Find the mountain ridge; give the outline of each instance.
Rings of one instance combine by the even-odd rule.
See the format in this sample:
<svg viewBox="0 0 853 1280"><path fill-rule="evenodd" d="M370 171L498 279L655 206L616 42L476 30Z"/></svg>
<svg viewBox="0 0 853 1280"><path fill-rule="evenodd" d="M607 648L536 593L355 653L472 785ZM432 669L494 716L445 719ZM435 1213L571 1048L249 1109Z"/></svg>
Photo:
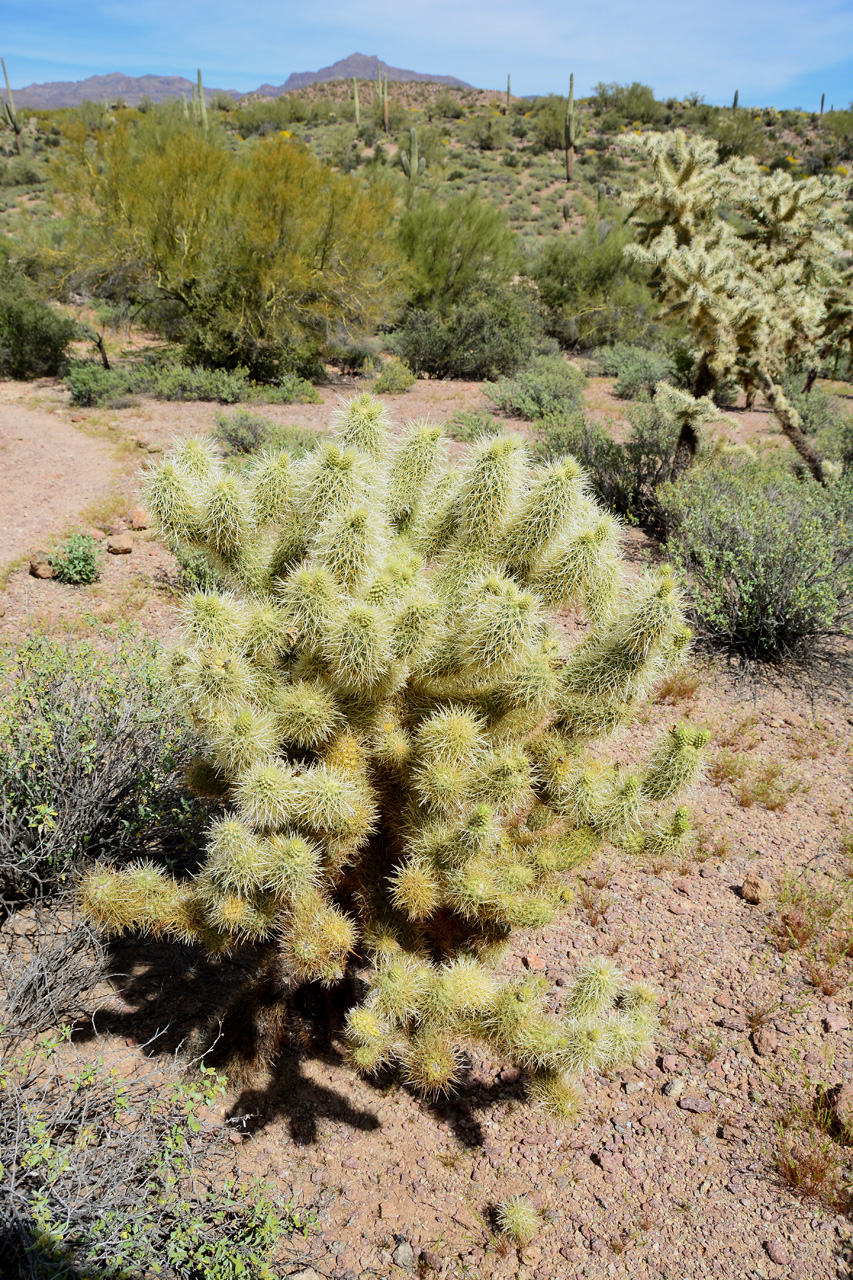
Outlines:
<svg viewBox="0 0 853 1280"><path fill-rule="evenodd" d="M91 76L79 81L64 81L35 83L12 90L17 106L44 109L79 106L84 100L102 101L105 95L110 101L121 97L129 106L137 106L145 96L154 102L180 97L182 93L191 98L194 82L182 76L158 76L151 74L135 77L116 72L105 75ZM391 66L376 56L356 53L315 71L293 72L278 86L266 83L245 94L229 89L218 89L205 85L206 94L224 93L237 99L244 97L276 97L313 84L354 77L365 80L376 79L380 73L395 82L433 82L463 88L472 87L457 77L412 71Z"/></svg>

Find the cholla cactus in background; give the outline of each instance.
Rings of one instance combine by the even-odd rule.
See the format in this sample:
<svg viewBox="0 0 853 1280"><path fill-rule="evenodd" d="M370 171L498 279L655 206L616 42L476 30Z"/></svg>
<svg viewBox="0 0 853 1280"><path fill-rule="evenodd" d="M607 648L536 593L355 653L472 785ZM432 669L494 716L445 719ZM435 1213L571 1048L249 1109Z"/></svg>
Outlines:
<svg viewBox="0 0 853 1280"><path fill-rule="evenodd" d="M687 834L686 812L666 808L697 772L704 736L688 725L675 726L632 769L604 762L598 743L628 722L655 681L683 656L689 640L678 589L667 567L623 581L617 522L595 504L573 457L533 467L523 438L499 433L476 443L462 466L446 464L440 427L420 420L393 440L383 404L367 394L348 401L335 416L332 435L301 460L270 453L238 476L226 472L206 443L181 443L147 481L147 502L168 539L205 550L231 590L190 594L183 605L184 642L170 654L171 672L182 702L210 749L192 772L196 788L220 799L201 872L190 882L174 880L152 865L91 874L82 891L89 918L110 930L144 928L225 951L249 942L267 955L259 982L280 1001L299 982L337 983L348 969L363 981L363 998L347 1015L346 1034L354 1067L368 1073L395 1059L410 1082L429 1096L449 1090L459 1075L464 1047L480 1041L529 1072L531 1096L558 1116L573 1115L583 1074L636 1060L651 1043L655 995L602 958L582 967L568 986L562 1017L549 1015L543 978L500 975L497 967L514 930L542 928L571 901L568 881L605 841L629 851L675 849ZM592 625L582 640L569 645L551 611L583 609Z"/></svg>

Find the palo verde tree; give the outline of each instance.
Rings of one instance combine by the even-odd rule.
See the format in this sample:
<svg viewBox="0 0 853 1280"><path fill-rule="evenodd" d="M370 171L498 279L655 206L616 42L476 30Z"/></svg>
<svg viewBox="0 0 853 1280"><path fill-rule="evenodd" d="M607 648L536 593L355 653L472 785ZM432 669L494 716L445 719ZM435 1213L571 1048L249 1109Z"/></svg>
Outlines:
<svg viewBox="0 0 853 1280"><path fill-rule="evenodd" d="M373 327L393 298L400 263L393 226L394 198L380 182L366 190L349 176L335 173L294 141L275 134L234 152L212 124L203 130L177 116L163 121L143 119L92 133L79 121L68 124L59 185L71 228L54 268L93 290L152 306L155 314L166 314L196 361L231 368L243 365L261 379L318 350L333 331Z"/></svg>
<svg viewBox="0 0 853 1280"><path fill-rule="evenodd" d="M290 990L302 982L337 984L348 971L361 981L362 997L347 1014L346 1034L354 1067L366 1073L397 1059L408 1081L429 1096L449 1090L459 1074L464 1046L481 1041L530 1072L530 1094L559 1116L574 1114L583 1073L636 1060L650 1044L655 996L645 985L626 982L610 959L594 960L576 972L560 1019L548 1015L542 978L499 974L496 968L514 930L542 928L571 900L568 880L605 841L625 850L675 850L687 836L687 813L670 803L695 775L705 736L688 725L673 726L632 769L605 763L597 744L630 721L653 682L684 655L689 639L678 589L666 567L623 580L617 523L590 499L580 466L569 456L535 468L520 437L498 433L477 444L461 467L445 464L439 427L417 421L394 443L382 403L364 394L338 411L333 435L295 464L285 452L262 457L239 476L226 472L204 442L184 442L149 478L146 497L163 533L174 542L200 547L231 583L231 591L190 594L183 605L184 642L170 654L171 677L210 753L192 769L193 785L220 800L200 874L181 882L150 863L91 872L81 889L87 916L108 931L139 929L201 943L215 953L251 944L265 957L253 984L236 1001L234 1019L263 1041L274 1035ZM591 625L586 638L569 647L549 612L570 605L585 611Z"/></svg>
<svg viewBox="0 0 853 1280"><path fill-rule="evenodd" d="M821 347L840 253L852 242L841 215L842 185L836 178L797 179L782 171L765 172L751 156L718 163L716 143L676 133L647 135L637 140L651 163L652 177L626 196L638 240L625 251L652 270L651 282L668 316L681 317L687 323L699 354L693 391L697 396L708 394L722 377L736 377L750 397L760 388L784 431L817 480L824 481L824 464L802 429L799 415L784 395L779 382L791 361L807 365Z"/></svg>

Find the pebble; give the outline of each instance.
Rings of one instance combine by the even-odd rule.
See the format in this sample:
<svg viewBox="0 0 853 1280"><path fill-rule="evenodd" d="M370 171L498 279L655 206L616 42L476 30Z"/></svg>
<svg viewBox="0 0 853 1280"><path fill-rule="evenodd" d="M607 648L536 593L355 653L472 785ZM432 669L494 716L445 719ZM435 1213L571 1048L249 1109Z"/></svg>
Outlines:
<svg viewBox="0 0 853 1280"><path fill-rule="evenodd" d="M783 1242L778 1240L771 1240L766 1243L766 1248L768 1255L772 1261L778 1265L787 1265L790 1260L787 1248Z"/></svg>
<svg viewBox="0 0 853 1280"><path fill-rule="evenodd" d="M778 1048L779 1040L777 1032L766 1026L760 1026L753 1034L752 1038L756 1053L762 1056L767 1056L775 1052Z"/></svg>
<svg viewBox="0 0 853 1280"><path fill-rule="evenodd" d="M688 1095L679 1099L678 1106L682 1109L694 1113L707 1113L712 1112L714 1108L712 1102L706 1099L701 1099L692 1095Z"/></svg>
<svg viewBox="0 0 853 1280"><path fill-rule="evenodd" d="M757 905L762 903L769 897L771 889L770 884L764 879L753 873L748 873L744 878L741 888L741 896L745 902Z"/></svg>
<svg viewBox="0 0 853 1280"><path fill-rule="evenodd" d="M403 1240L398 1243L392 1254L392 1260L398 1266L409 1270L414 1264L414 1254L411 1246L407 1241Z"/></svg>
<svg viewBox="0 0 853 1280"><path fill-rule="evenodd" d="M115 555L124 555L132 553L134 544L132 535L126 532L116 534L111 536L106 539L106 548L109 553Z"/></svg>

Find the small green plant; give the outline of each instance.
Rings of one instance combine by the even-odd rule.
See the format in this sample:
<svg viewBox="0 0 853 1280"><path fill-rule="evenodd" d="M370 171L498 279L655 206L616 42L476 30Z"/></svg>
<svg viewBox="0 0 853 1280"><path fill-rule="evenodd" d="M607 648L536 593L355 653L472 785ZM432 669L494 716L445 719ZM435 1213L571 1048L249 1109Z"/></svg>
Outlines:
<svg viewBox="0 0 853 1280"><path fill-rule="evenodd" d="M496 383L488 383L482 388L488 398L507 415L539 422L566 422L582 408L585 378L581 371L560 357L538 356L523 370L513 377L507 377Z"/></svg>
<svg viewBox="0 0 853 1280"><path fill-rule="evenodd" d="M200 549L179 545L173 549L180 573L180 585L186 591L225 590L226 584L221 573L211 564L209 559Z"/></svg>
<svg viewBox="0 0 853 1280"><path fill-rule="evenodd" d="M382 362L381 369L373 384L372 390L377 394L401 394L408 390L417 380L416 376L404 361L393 356Z"/></svg>
<svg viewBox="0 0 853 1280"><path fill-rule="evenodd" d="M58 581L70 585L88 585L100 580L103 564L103 553L97 541L90 535L77 533L72 535L53 552L49 559Z"/></svg>
<svg viewBox="0 0 853 1280"><path fill-rule="evenodd" d="M213 435L222 445L227 455L240 457L255 454L265 450L285 450L295 458L301 456L316 445L319 438L318 433L308 428L290 424L279 424L249 409L239 408L228 414L218 410L214 417L215 425Z"/></svg>
<svg viewBox="0 0 853 1280"><path fill-rule="evenodd" d="M453 439L463 443L470 443L488 434L501 431L502 423L492 415L482 410L456 410L452 416L445 421L444 428Z"/></svg>
<svg viewBox="0 0 853 1280"><path fill-rule="evenodd" d="M615 393L622 398L634 399L644 396L649 398L654 395L658 383L670 380L674 371L672 362L666 354L625 343L619 343L600 348L593 353L593 358L603 373L616 378Z"/></svg>
<svg viewBox="0 0 853 1280"><path fill-rule="evenodd" d="M498 1205L496 1216L500 1231L507 1235L519 1248L524 1248L532 1242L542 1225L541 1216L526 1197L516 1195Z"/></svg>
<svg viewBox="0 0 853 1280"><path fill-rule="evenodd" d="M650 1041L656 997L645 985L629 983L606 957L590 961L572 977L560 1020L547 1012L544 983L534 975L506 976L495 969L516 928L540 928L558 916L572 896L569 881L605 841L631 851L677 850L689 834L688 813L671 803L696 774L707 735L683 723L662 733L643 765L628 769L603 762L597 744L627 722L689 643L678 586L666 568L623 580L613 521L585 493L583 472L571 457L535 469L520 436L495 433L475 444L461 466L443 460L440 427L417 421L395 440L382 402L365 393L340 407L332 436L295 464L287 454L265 456L238 476L224 469L206 442L187 440L147 479L146 501L165 538L203 548L228 580L230 592L197 592L183 603L184 642L171 654L170 669L178 698L207 744L189 776L195 788L224 802L211 823L204 865L192 881L162 874L161 867L99 868L83 881L82 900L88 917L107 932L142 929L199 942L215 954L250 946L258 968L223 1017L223 1047L239 1070L256 1061L263 1048L235 1039L240 1028L257 1027L269 1052L292 984L342 982L357 953L364 961L360 1001L348 1010L345 1032L352 1064L367 1075L396 1062L407 1081L430 1097L450 1091L462 1072L462 1045L479 1039L529 1072L531 1096L554 1115L568 1119L577 1111L577 1079L595 1066L636 1060ZM593 623L585 640L569 650L544 610L579 604Z"/></svg>

